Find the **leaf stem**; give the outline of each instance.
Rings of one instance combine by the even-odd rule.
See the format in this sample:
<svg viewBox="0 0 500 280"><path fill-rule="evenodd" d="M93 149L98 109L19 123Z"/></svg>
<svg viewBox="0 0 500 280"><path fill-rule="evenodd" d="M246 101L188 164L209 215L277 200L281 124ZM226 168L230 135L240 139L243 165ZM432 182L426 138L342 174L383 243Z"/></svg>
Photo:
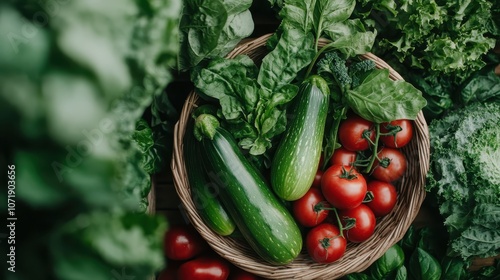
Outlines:
<svg viewBox="0 0 500 280"><path fill-rule="evenodd" d="M321 54L333 45L333 41L332 43L327 44L324 46L318 51L317 52L311 63L310 63L305 75L305 78L309 77L309 76L311 72L313 67L320 56Z"/></svg>

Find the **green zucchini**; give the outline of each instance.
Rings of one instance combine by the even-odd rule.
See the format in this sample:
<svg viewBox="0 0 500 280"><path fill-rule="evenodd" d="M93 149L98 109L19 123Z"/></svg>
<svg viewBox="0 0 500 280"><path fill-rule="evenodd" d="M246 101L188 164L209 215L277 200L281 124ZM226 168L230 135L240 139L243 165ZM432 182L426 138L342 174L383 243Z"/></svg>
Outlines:
<svg viewBox="0 0 500 280"><path fill-rule="evenodd" d="M295 108L294 115L285 133L278 146L272 161L271 168L271 181L272 187L275 193L284 200L293 201L302 197L308 190L311 186L318 168L322 150L322 144L328 110L329 96L329 91L328 86L325 80L319 76L315 75L309 78L302 83L298 94Z"/></svg>
<svg viewBox="0 0 500 280"><path fill-rule="evenodd" d="M195 140L193 133L192 126L190 124L184 138L184 156L191 193L192 198L198 213L207 226L219 235L227 236L233 233L235 229L235 224L230 217L219 200L217 193L218 188L209 180L203 165L203 160L200 160L201 151L200 148L201 144Z"/></svg>
<svg viewBox="0 0 500 280"><path fill-rule="evenodd" d="M279 200L266 183L263 177L255 167L245 157L237 145L236 141L228 131L221 127L217 119L213 115L203 114L197 117L195 127L195 134L201 142L207 161L215 172L209 175L210 179L220 187L219 197L244 238L256 253L264 260L272 264L279 265L287 264L295 259L302 249L302 239L300 230L291 214Z"/></svg>

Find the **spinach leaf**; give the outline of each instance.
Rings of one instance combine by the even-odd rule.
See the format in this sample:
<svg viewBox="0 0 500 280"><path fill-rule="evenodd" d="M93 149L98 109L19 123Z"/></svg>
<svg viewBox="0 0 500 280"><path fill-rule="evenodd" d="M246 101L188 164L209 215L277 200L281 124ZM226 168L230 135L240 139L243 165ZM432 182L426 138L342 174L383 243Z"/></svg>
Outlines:
<svg viewBox="0 0 500 280"><path fill-rule="evenodd" d="M406 280L408 279L407 270L405 265L401 265L397 270L394 277L394 280Z"/></svg>
<svg viewBox="0 0 500 280"><path fill-rule="evenodd" d="M397 119L415 119L420 110L426 105L426 101L418 90L410 84L404 81L392 81L389 77L389 71L386 69L379 69L374 71L357 87L347 91L346 99L348 104L357 114L366 119L378 123L387 122Z"/></svg>
<svg viewBox="0 0 500 280"><path fill-rule="evenodd" d="M363 273L351 273L342 278L342 279L347 280L368 280L370 279L368 275Z"/></svg>
<svg viewBox="0 0 500 280"><path fill-rule="evenodd" d="M280 82L273 90L261 86L257 80L260 73L252 60L247 55L241 55L231 59L222 58L214 59L205 67L196 67L192 73L192 80L201 96L208 100L217 100L220 106L218 116L223 119L223 124L239 142L240 147L249 150L251 155L263 155L267 149L272 148L272 138L284 131L286 124L286 117L284 106L294 98L299 88L292 84Z"/></svg>
<svg viewBox="0 0 500 280"><path fill-rule="evenodd" d="M389 248L385 253L370 266L370 273L373 279L385 279L391 276L396 275L396 271L398 271L400 267L404 265L405 260L405 256L402 249L399 245L395 244Z"/></svg>
<svg viewBox="0 0 500 280"><path fill-rule="evenodd" d="M304 34L310 33L314 28L313 24L314 18L314 8L315 0L289 0L285 1L284 5L279 14L282 21L279 28L278 27L278 32L288 29L295 29L299 31Z"/></svg>
<svg viewBox="0 0 500 280"><path fill-rule="evenodd" d="M184 1L184 9L180 24L180 39L181 51L179 57L179 70L187 70L197 65L205 59L226 55L231 50L244 38L248 37L253 32L254 26L253 18L248 10L252 4L252 0L236 1L231 1L213 0L209 1L191 0Z"/></svg>
<svg viewBox="0 0 500 280"><path fill-rule="evenodd" d="M356 5L356 0L337 0L333 1L329 0L317 0L314 7L314 24L316 36L316 41L322 35L324 30L328 28L331 29L331 26L337 23L346 21L351 15Z"/></svg>
<svg viewBox="0 0 500 280"><path fill-rule="evenodd" d="M412 252L417 245L418 241L418 232L413 225L410 225L404 236L398 243L402 249L406 252Z"/></svg>
<svg viewBox="0 0 500 280"><path fill-rule="evenodd" d="M245 10L240 13L236 14L230 14L226 23L221 32L218 42L218 46L210 53L210 57L220 57L224 56L230 52L242 39L247 37L251 35L254 29L252 14L249 10Z"/></svg>
<svg viewBox="0 0 500 280"><path fill-rule="evenodd" d="M205 67L197 67L192 71L191 78L198 92L204 96L219 100L223 117L228 120L237 120L243 117L255 108L259 99L259 93L256 81L258 70L254 62L247 55L241 55L231 59L218 58L213 60Z"/></svg>
<svg viewBox="0 0 500 280"><path fill-rule="evenodd" d="M439 226L427 226L418 230L418 237L419 235L417 246L422 249L436 257L438 259L442 259L446 254L446 246L443 246L443 244L447 244L448 241L446 233L444 226Z"/></svg>
<svg viewBox="0 0 500 280"><path fill-rule="evenodd" d="M466 267L467 267L466 263L462 260L458 258L454 258L446 256L441 260L442 274L442 279L454 279L459 280L466 279L467 273Z"/></svg>
<svg viewBox="0 0 500 280"><path fill-rule="evenodd" d="M413 253L410 258L410 262L409 273L412 279L427 280L438 280L441 278L442 270L440 265L436 258L421 248L417 248Z"/></svg>
<svg viewBox="0 0 500 280"><path fill-rule="evenodd" d="M329 45L334 48L350 57L370 52L375 41L376 35L376 31L367 31L362 21L358 19L348 19L348 20L333 23L325 28L324 32L332 41Z"/></svg>
<svg viewBox="0 0 500 280"><path fill-rule="evenodd" d="M313 36L309 33L304 33L295 29L287 29L283 31L276 47L263 58L258 77L258 84L272 92L280 88L285 85L290 83L297 77L297 73L310 64L315 54L315 50L313 46Z"/></svg>
<svg viewBox="0 0 500 280"><path fill-rule="evenodd" d="M206 57L217 47L218 39L228 17L227 12L222 1L206 1L194 0L192 1L184 1L183 14L180 24L180 45L183 50L180 54L179 59L179 69L187 69L198 64L202 60Z"/></svg>
<svg viewBox="0 0 500 280"><path fill-rule="evenodd" d="M368 52L372 47L376 33L372 32L367 32L364 24L358 19L349 19L356 5L356 1L352 0L337 0L333 1L325 0L311 0L305 1L291 0L286 2L279 14L282 21L277 31L270 41L270 45L273 49L276 45L277 39L283 30L295 29L305 34L311 33L314 37L314 45L317 46L319 39L325 35L329 39L333 41L329 46L333 47L350 56Z"/></svg>

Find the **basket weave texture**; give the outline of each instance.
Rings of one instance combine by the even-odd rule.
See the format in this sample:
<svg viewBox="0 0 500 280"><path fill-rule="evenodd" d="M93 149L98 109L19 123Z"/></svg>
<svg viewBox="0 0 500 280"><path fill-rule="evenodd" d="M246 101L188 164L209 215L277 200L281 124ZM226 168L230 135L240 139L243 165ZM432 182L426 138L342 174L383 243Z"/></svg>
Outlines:
<svg viewBox="0 0 500 280"><path fill-rule="evenodd" d="M398 200L394 209L390 214L378 219L375 231L372 237L366 241L358 244L348 242L348 246L344 256L339 260L330 264L320 264L313 261L309 258L305 250L290 264L278 266L269 264L260 259L247 244L233 238L220 236L207 227L197 212L195 205L192 199L183 156L183 140L187 124L191 119L191 114L199 101L198 95L193 91L188 96L183 106L179 121L175 126L173 156L171 165L175 187L189 220L214 251L238 267L268 279L336 279L348 274L364 270L377 259L390 247L401 239L415 218L425 197L425 179L429 166L429 142L428 127L421 111L414 122L414 136L411 142L401 149L408 161L407 171L401 180L396 183L398 191ZM246 54L258 64L268 51L265 44L271 33L258 38L242 43L226 56L232 58L240 54ZM391 80L403 80L403 78L386 63L375 55L369 53L360 57L373 60L378 68L384 68L389 69ZM328 41L320 41L319 47L325 45Z"/></svg>

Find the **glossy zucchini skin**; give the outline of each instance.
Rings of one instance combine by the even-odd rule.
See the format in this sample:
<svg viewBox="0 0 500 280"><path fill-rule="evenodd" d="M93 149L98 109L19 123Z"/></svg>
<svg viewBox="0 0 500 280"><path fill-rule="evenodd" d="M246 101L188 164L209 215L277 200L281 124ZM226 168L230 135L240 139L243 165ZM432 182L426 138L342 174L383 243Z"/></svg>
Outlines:
<svg viewBox="0 0 500 280"><path fill-rule="evenodd" d="M302 239L300 230L291 214L276 197L259 172L244 156L234 139L229 132L219 126L209 126L208 133L201 140L202 146L212 170L216 171L209 175L210 179L220 187L220 196L222 202L244 238L258 255L264 260L272 264L281 265L289 263L297 257L302 248ZM200 115L197 120L206 116Z"/></svg>
<svg viewBox="0 0 500 280"><path fill-rule="evenodd" d="M217 195L216 191L218 187L211 183L207 176L203 163L203 159L200 158L202 154L200 149L201 145L195 138L193 134L192 125L187 130L184 139L184 156L191 193L192 198L198 213L208 227L218 234L223 236L227 236L233 233L236 227L235 224L224 208Z"/></svg>
<svg viewBox="0 0 500 280"><path fill-rule="evenodd" d="M284 200L291 201L297 200L303 196L311 186L318 168L322 150L323 137L325 129L325 125L328 112L329 94L328 86L325 80L319 76L312 76L302 83L300 87L293 117L287 129L276 150L271 166L271 179L272 187L275 193Z"/></svg>

